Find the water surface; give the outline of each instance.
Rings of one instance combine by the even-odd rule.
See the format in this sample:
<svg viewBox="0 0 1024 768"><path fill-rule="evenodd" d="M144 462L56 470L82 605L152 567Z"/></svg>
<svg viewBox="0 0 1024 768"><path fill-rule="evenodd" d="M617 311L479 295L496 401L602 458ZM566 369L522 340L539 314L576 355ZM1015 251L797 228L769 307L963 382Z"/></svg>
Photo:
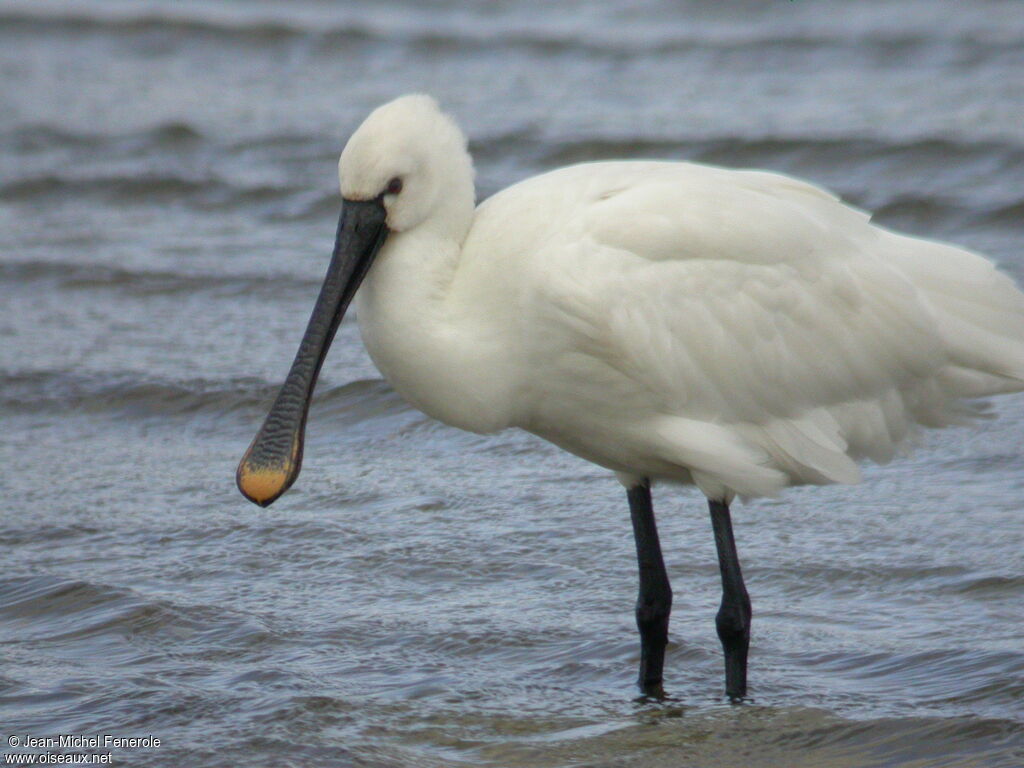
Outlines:
<svg viewBox="0 0 1024 768"><path fill-rule="evenodd" d="M912 456L866 471L862 486L797 490L735 509L737 536L755 612L750 703L734 708L723 701L721 659L712 621L719 597L713 539L698 493L664 488L655 497L675 598L665 703L636 700L635 564L625 497L609 475L523 433L471 436L434 423L403 404L370 365L351 320L342 325L313 405L303 479L269 511L246 504L233 488L233 471L288 367L324 269L338 211L335 160L346 137L373 106L406 91L432 92L470 134L481 198L525 176L569 162L617 157L674 158L784 170L832 188L888 226L977 248L1024 279L1024 15L1018 2L570 2L74 2L11 0L0 4L0 480L0 724L17 734L154 734L161 748L115 751L115 763L138 765L355 766L1019 766L1024 764L1024 397L1002 399L979 429L925 435Z"/></svg>

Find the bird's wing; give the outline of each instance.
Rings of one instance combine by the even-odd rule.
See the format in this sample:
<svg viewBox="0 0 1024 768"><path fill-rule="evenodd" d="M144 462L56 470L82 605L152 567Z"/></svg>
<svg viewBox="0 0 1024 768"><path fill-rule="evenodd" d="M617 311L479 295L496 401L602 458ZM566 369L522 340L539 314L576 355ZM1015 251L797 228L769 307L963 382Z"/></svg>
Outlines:
<svg viewBox="0 0 1024 768"><path fill-rule="evenodd" d="M694 451L710 451L695 479L733 465L736 477L705 479L707 486L756 495L789 483L852 482L860 475L851 455L887 460L913 423L946 424L963 415L955 400L962 394L952 382L956 362L944 334L949 324L899 254L908 248L947 248L942 266L952 272L943 289L956 294L956 274L962 267L985 283L946 302L972 305L961 315L979 315L994 276L1016 322L1016 360L1006 374L1024 374L1024 309L1020 294L983 259L960 250L901 237L868 224L867 217L813 186L776 174L726 171L698 166L664 165L625 184L589 182L590 193L539 256L549 321L567 330L566 349L580 350L630 383L652 407L652 427L692 468ZM989 354L988 367L1000 364Z"/></svg>

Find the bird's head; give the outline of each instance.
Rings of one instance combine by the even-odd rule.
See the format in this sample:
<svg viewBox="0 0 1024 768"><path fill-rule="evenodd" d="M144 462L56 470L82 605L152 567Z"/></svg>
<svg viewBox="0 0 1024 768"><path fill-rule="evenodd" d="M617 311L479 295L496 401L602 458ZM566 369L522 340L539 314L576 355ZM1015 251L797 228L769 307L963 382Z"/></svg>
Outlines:
<svg viewBox="0 0 1024 768"><path fill-rule="evenodd" d="M300 472L307 412L317 376L344 313L389 235L429 226L434 235L462 239L473 216L473 173L463 134L432 98L422 95L404 96L376 109L352 135L339 160L339 174L343 203L333 254L324 283L289 374L268 415L238 467L236 480L241 493L256 504L267 507L290 487Z"/></svg>
<svg viewBox="0 0 1024 768"><path fill-rule="evenodd" d="M430 96L418 94L400 97L374 110L349 139L339 159L339 178L342 197L347 201L379 200L386 212L386 225L390 232L405 232L419 225L452 200L463 200L465 196L461 188L467 181L472 184L472 163L466 148L466 137L452 119L441 111L436 101Z"/></svg>

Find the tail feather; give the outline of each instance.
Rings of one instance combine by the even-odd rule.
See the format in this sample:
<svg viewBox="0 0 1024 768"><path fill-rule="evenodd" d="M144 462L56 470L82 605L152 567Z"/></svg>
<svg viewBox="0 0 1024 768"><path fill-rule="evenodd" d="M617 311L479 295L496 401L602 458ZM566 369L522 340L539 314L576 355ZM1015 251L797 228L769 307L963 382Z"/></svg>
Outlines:
<svg viewBox="0 0 1024 768"><path fill-rule="evenodd" d="M900 242L891 251L892 260L908 277L933 312L950 363L938 378L952 397L978 397L1024 390L1024 295L1010 278L997 270L991 262L969 251L943 244L896 235Z"/></svg>

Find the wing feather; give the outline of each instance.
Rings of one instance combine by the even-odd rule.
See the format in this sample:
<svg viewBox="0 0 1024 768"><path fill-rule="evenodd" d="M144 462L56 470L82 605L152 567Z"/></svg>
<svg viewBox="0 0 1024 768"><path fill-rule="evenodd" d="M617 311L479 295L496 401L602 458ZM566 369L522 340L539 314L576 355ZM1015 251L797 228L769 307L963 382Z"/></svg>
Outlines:
<svg viewBox="0 0 1024 768"><path fill-rule="evenodd" d="M567 330L566 348L586 355L635 389L628 406L646 405L662 459L685 466L706 493L760 495L794 483L855 482L860 476L853 457L887 461L916 424L940 425L961 419L957 398L1024 388L1024 296L985 260L966 251L897 235L870 224L866 216L813 186L774 174L731 171L683 164L632 164L635 179L610 172L606 191L591 172L578 212L538 254L545 304L556 311L555 324Z"/></svg>

